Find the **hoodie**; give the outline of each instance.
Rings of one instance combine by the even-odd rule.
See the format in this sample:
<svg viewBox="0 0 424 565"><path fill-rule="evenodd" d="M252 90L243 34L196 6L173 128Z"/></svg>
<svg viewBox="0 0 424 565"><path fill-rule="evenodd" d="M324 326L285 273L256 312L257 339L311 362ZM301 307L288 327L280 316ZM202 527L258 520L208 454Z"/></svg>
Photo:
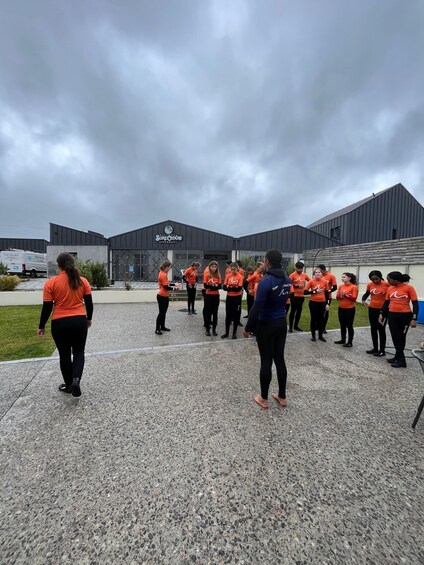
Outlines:
<svg viewBox="0 0 424 565"><path fill-rule="evenodd" d="M286 315L286 303L290 295L290 291L292 282L283 269L279 268L272 268L267 271L267 275L259 282L255 301L250 312L248 321L245 328L247 332L255 331L257 320L267 320L284 319Z"/></svg>

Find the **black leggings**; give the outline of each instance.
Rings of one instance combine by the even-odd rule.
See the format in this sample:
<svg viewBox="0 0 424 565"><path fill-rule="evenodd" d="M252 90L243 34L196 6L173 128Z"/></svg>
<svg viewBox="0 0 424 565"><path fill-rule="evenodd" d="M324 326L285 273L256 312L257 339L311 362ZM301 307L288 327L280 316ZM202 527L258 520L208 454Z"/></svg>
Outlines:
<svg viewBox="0 0 424 565"><path fill-rule="evenodd" d="M187 295L188 311L194 312L195 308L194 309L195 304L196 294L196 286L189 287L192 285L187 284Z"/></svg>
<svg viewBox="0 0 424 565"><path fill-rule="evenodd" d="M254 296L251 294L247 293L247 313L249 314L254 302Z"/></svg>
<svg viewBox="0 0 424 565"><path fill-rule="evenodd" d="M219 294L215 295L209 294L205 294L205 326L208 331L212 324L213 330L216 330L217 325L218 321L218 311L220 300Z"/></svg>
<svg viewBox="0 0 424 565"><path fill-rule="evenodd" d="M75 316L60 318L51 321L51 332L59 353L60 359L60 368L66 386L71 386L74 378L81 379L83 371L85 359L84 355L88 329L86 316Z"/></svg>
<svg viewBox="0 0 424 565"><path fill-rule="evenodd" d="M368 311L373 348L376 351L384 352L386 344L386 330L385 325L381 324L378 320L380 313L380 308L370 308L369 306ZM380 337L380 347L377 345Z"/></svg>
<svg viewBox="0 0 424 565"><path fill-rule="evenodd" d="M406 337L413 314L410 312L403 313L403 312L396 313L389 312L388 318L388 322L394 346L396 351L395 358L400 362L405 362L405 358L404 351L406 343Z"/></svg>
<svg viewBox="0 0 424 565"><path fill-rule="evenodd" d="M267 399L272 376L272 364L275 363L279 388L279 394L280 398L286 398L286 392L287 370L284 357L284 353L287 331L286 318L274 320L259 320L257 324L256 335L257 342L261 360L260 375L261 395L263 399Z"/></svg>
<svg viewBox="0 0 424 565"><path fill-rule="evenodd" d="M346 342L346 331L348 335L348 343L352 343L354 335L353 323L355 318L356 308L344 308L338 307L338 316L340 324L341 336L341 340Z"/></svg>
<svg viewBox="0 0 424 565"><path fill-rule="evenodd" d="M169 304L169 297L165 297L160 295L157 295L157 300L159 308L159 313L156 320L156 330L160 330L165 327L165 322L166 314Z"/></svg>
<svg viewBox="0 0 424 565"><path fill-rule="evenodd" d="M293 321L296 329L299 325L301 315L304 301L304 297L298 297L294 296L291 300L291 307L289 319L289 326L291 330L293 327Z"/></svg>
<svg viewBox="0 0 424 565"><path fill-rule="evenodd" d="M309 302L310 315L311 317L310 324L310 328L312 336L315 337L315 333L318 329L319 336L323 336L322 335L324 328L325 321L324 316L326 312L325 310L326 302L315 302L311 300Z"/></svg>
<svg viewBox="0 0 424 565"><path fill-rule="evenodd" d="M238 325L240 321L242 296L228 296L227 294L226 303L225 333L229 335L230 326L232 321L234 323L233 330L233 335L236 335Z"/></svg>

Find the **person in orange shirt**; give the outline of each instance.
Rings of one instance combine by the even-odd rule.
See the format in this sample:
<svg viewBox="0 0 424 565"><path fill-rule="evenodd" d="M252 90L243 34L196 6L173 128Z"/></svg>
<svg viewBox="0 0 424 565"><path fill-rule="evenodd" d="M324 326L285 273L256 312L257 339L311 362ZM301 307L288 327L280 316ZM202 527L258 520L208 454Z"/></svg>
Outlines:
<svg viewBox="0 0 424 565"><path fill-rule="evenodd" d="M165 326L166 315L169 304L169 294L173 287L177 287L177 283L171 283L168 278L168 273L171 267L171 262L167 260L160 266L160 270L158 276L158 283L159 287L157 295L157 300L159 309L159 313L156 320L156 324L155 335L162 335L163 332L172 331Z"/></svg>
<svg viewBox="0 0 424 565"><path fill-rule="evenodd" d="M356 310L355 304L358 296L358 289L356 276L352 273L345 272L341 275L342 284L337 291L336 299L339 301L338 316L340 324L341 334L341 339L333 343L340 344L347 348L352 347L354 332L353 326ZM346 343L346 331L348 334L348 340Z"/></svg>
<svg viewBox="0 0 424 565"><path fill-rule="evenodd" d="M321 341L326 342L326 340L323 336L324 326L324 317L329 308L329 288L327 280L323 276L321 269L317 267L313 272L313 278L307 284L304 291L304 295L310 295L309 307L311 319L310 323L311 341L316 342L316 331L318 331L319 339Z"/></svg>
<svg viewBox="0 0 424 565"><path fill-rule="evenodd" d="M382 308L379 320L381 324L387 318L393 342L396 352L394 357L387 360L393 368L401 368L407 366L404 353L406 342L406 335L409 327L416 328L419 307L416 290L408 283L410 279L409 275L395 271L387 274L387 280L390 285L386 294L386 299ZM412 312L409 304L412 303Z"/></svg>
<svg viewBox="0 0 424 565"><path fill-rule="evenodd" d="M239 271L239 266L235 262L230 265L231 271L225 278L223 289L227 291L226 306L225 333L220 338L228 338L231 324L233 321L233 332L232 339L237 339L237 329L240 322L241 306L243 287L243 277Z"/></svg>
<svg viewBox="0 0 424 565"><path fill-rule="evenodd" d="M263 262L258 262L255 270L250 265L246 270L247 274L246 278L244 282L244 289L246 290L247 298L247 310L248 314L243 317L248 318L249 314L255 298L254 293L255 285L260 281L263 276Z"/></svg>
<svg viewBox="0 0 424 565"><path fill-rule="evenodd" d="M373 270L368 275L371 282L367 285L366 291L362 297L362 304L368 308L368 314L370 325L371 336L373 345L372 349L366 350L366 354L372 354L379 357L385 356L386 336L386 324L380 324L378 321L381 309L384 303L389 284L383 280L383 276L381 272L377 270ZM370 303L366 300L371 296ZM380 340L380 347L378 344Z"/></svg>
<svg viewBox="0 0 424 565"><path fill-rule="evenodd" d="M296 331L303 331L299 326L304 300L304 290L308 281L310 281L310 277L305 273L303 272L304 264L300 261L295 264L296 271L289 275L292 281L293 289L293 295L291 298L291 309L289 319L289 333L293 333L293 324Z"/></svg>
<svg viewBox="0 0 424 565"><path fill-rule="evenodd" d="M323 278L327 280L329 287L329 305L331 305L332 295L331 293L337 290L337 282L335 276L331 272L327 271L326 266L323 264L317 265L321 270L323 274ZM324 323L324 328L323 333L326 334L326 326L328 322L329 314L329 310L325 312Z"/></svg>
<svg viewBox="0 0 424 565"><path fill-rule="evenodd" d="M222 281L219 270L218 261L212 260L204 271L203 282L205 290L205 326L206 330L205 334L209 336L211 335L210 330L212 325L212 332L214 336L217 336L216 328L218 321L218 311L220 299L219 290L222 286Z"/></svg>
<svg viewBox="0 0 424 565"><path fill-rule="evenodd" d="M198 272L200 266L200 262L194 261L189 268L184 271L184 279L187 284L188 314L198 314L195 310L196 287Z"/></svg>
<svg viewBox="0 0 424 565"><path fill-rule="evenodd" d="M73 256L67 253L61 253L57 258L57 264L60 271L58 275L50 279L45 283L43 291L43 307L41 312L37 335L41 337L45 335L45 326L52 312L51 332L59 353L60 361L60 367L63 378L64 384L59 385L59 390L77 397L81 396L80 383L83 371L85 359L85 347L88 330L92 323L93 307L91 288L87 279L80 276Z"/></svg>

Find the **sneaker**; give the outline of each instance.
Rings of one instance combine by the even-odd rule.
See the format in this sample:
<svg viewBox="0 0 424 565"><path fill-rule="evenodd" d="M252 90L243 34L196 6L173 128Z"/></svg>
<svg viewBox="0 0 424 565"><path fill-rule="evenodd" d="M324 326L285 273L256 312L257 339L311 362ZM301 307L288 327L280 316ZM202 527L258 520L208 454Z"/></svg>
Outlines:
<svg viewBox="0 0 424 565"><path fill-rule="evenodd" d="M319 336L319 340L323 342L326 342L326 340L323 336Z"/></svg>
<svg viewBox="0 0 424 565"><path fill-rule="evenodd" d="M406 368L407 366L406 362L404 361L397 361L395 362L390 365L394 368Z"/></svg>
<svg viewBox="0 0 424 565"><path fill-rule="evenodd" d="M372 354L377 357L381 357L386 355L384 351L378 351Z"/></svg>
<svg viewBox="0 0 424 565"><path fill-rule="evenodd" d="M222 337L220 338L224 339L229 337L229 334L227 333L220 336Z"/></svg>
<svg viewBox="0 0 424 565"><path fill-rule="evenodd" d="M72 396L77 397L81 396L80 381L80 379L76 378L74 378L72 384Z"/></svg>
<svg viewBox="0 0 424 565"><path fill-rule="evenodd" d="M399 362L397 361L399 360L394 357L393 357L389 359L386 359L387 362L391 364Z"/></svg>
<svg viewBox="0 0 424 565"><path fill-rule="evenodd" d="M303 331L300 327L296 327L295 325L294 329L299 332L303 332Z"/></svg>
<svg viewBox="0 0 424 565"><path fill-rule="evenodd" d="M327 334L327 331L325 330L323 330L323 334Z"/></svg>
<svg viewBox="0 0 424 565"><path fill-rule="evenodd" d="M369 349L371 350L366 350L367 355L368 354L371 354L375 355L379 352L378 351L374 349Z"/></svg>
<svg viewBox="0 0 424 565"><path fill-rule="evenodd" d="M59 385L58 389L62 392L67 393L71 393L72 391L72 386L68 386L64 383L63 383Z"/></svg>
<svg viewBox="0 0 424 565"><path fill-rule="evenodd" d="M172 331L168 328L164 327L162 327L161 330L163 333L164 331L167 332Z"/></svg>
<svg viewBox="0 0 424 565"><path fill-rule="evenodd" d="M311 341L316 342L316 339L314 335L311 339Z"/></svg>
<svg viewBox="0 0 424 565"><path fill-rule="evenodd" d="M288 331L288 333L293 333L293 330L289 328Z"/></svg>
<svg viewBox="0 0 424 565"><path fill-rule="evenodd" d="M345 340L338 340L333 342L336 344L340 344L344 345L346 343Z"/></svg>
<svg viewBox="0 0 424 565"><path fill-rule="evenodd" d="M235 334L233 334L232 337L232 339L237 339L237 335Z"/></svg>
<svg viewBox="0 0 424 565"><path fill-rule="evenodd" d="M352 343L350 342L348 342L344 344L343 347L347 348L351 348L352 347Z"/></svg>
<svg viewBox="0 0 424 565"><path fill-rule="evenodd" d="M158 335L162 335L162 331L157 329L156 331L155 329L155 334Z"/></svg>
<svg viewBox="0 0 424 565"><path fill-rule="evenodd" d="M218 335L216 331L217 330L213 330L212 334L214 335L212 336L217 336Z"/></svg>
<svg viewBox="0 0 424 565"><path fill-rule="evenodd" d="M206 336L211 336L211 334L209 330L207 329L205 333Z"/></svg>
<svg viewBox="0 0 424 565"><path fill-rule="evenodd" d="M194 310L193 309L192 314L197 315L197 311Z"/></svg>

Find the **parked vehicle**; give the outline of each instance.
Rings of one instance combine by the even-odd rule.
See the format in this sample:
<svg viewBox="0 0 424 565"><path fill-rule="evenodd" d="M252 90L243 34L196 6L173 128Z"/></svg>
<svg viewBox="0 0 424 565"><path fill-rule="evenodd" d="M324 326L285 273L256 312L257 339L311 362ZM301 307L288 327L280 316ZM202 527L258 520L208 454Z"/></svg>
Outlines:
<svg viewBox="0 0 424 565"><path fill-rule="evenodd" d="M0 251L0 263L6 266L8 274L14 274L20 276L27 276L35 278L40 275L47 276L47 253L36 253L14 249L12 250Z"/></svg>

